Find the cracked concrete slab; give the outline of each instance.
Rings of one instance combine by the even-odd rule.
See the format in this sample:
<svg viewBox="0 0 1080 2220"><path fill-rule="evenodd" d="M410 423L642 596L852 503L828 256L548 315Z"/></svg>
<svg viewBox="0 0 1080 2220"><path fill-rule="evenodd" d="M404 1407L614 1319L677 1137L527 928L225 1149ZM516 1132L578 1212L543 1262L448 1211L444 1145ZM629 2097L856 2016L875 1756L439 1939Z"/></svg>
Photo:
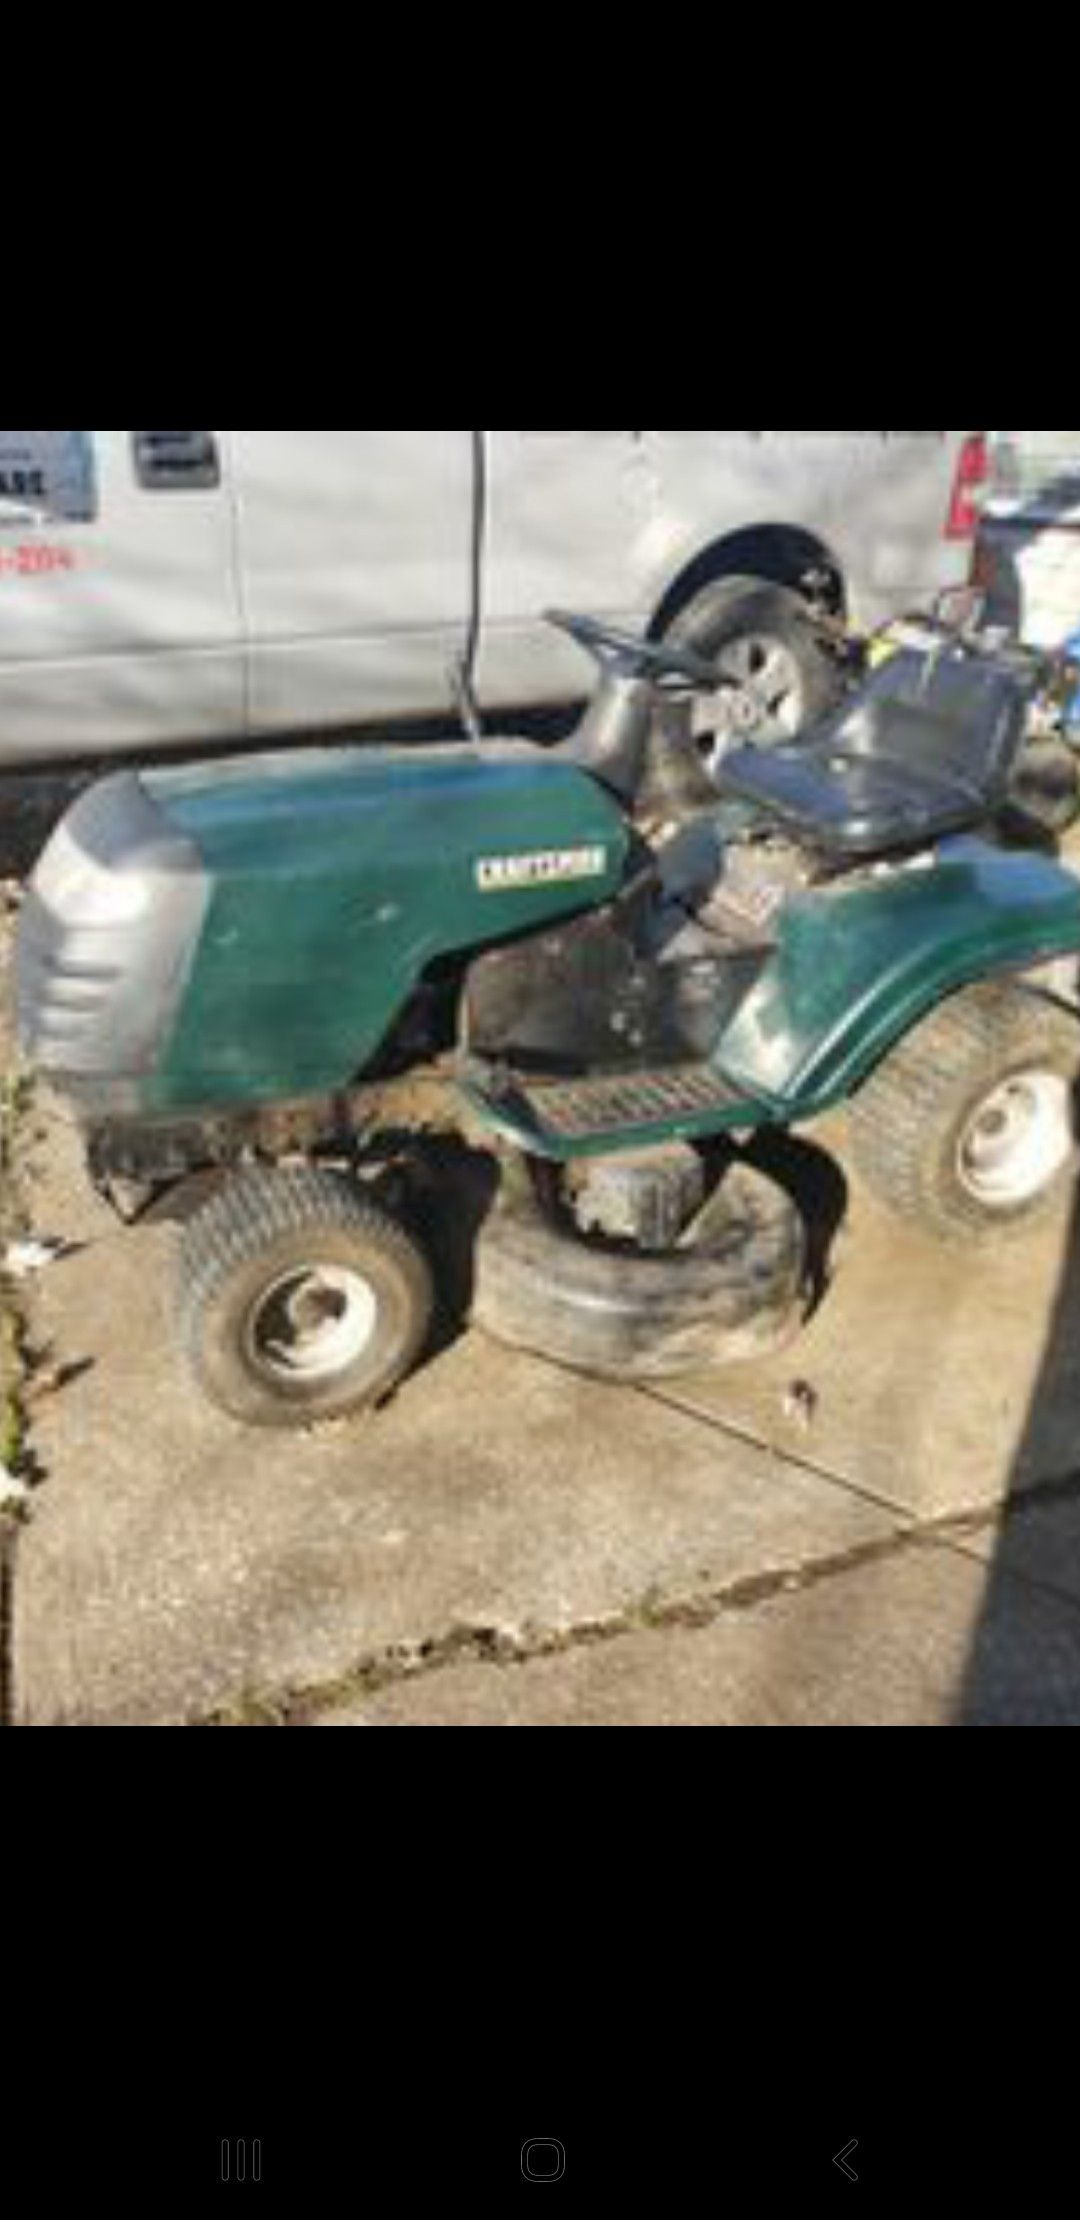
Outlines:
<svg viewBox="0 0 1080 2220"><path fill-rule="evenodd" d="M666 1402L719 1420L780 1454L798 1455L865 1488L919 1520L999 1500L1046 1477L1071 1472L1079 1463L1076 1416L1080 1400L1080 1249L1067 1211L1027 1236L986 1254L948 1250L888 1213L851 1176L847 1217L836 1246L834 1282L803 1336L792 1348L752 1366L680 1378L654 1391ZM842 1121L818 1128L822 1142L842 1146ZM808 1398L786 1395L794 1381L807 1386Z"/></svg>
<svg viewBox="0 0 1080 2220"><path fill-rule="evenodd" d="M898 1726L973 1724L1075 1725L1080 1721L1080 1611L1021 1583L991 1577L986 1566L944 1545L918 1543L748 1609L721 1610L708 1626L651 1628L500 1666L475 1661L403 1679L360 1701L325 1710L312 1723L325 1726L547 1727Z"/></svg>
<svg viewBox="0 0 1080 2220"><path fill-rule="evenodd" d="M15 1614L16 1697L22 1721L166 1722L337 1677L361 1659L462 1626L556 1629L619 1611L649 1592L671 1597L888 1535L896 1521L848 1490L638 1393L581 1378L467 1335L412 1379L383 1413L302 1436L253 1435L214 1411L194 1394L170 1342L164 1310L172 1229L123 1230L88 1191L73 1129L50 1112L32 1156L35 1225L75 1247L34 1284L33 1333L85 1369L35 1413L35 1447L46 1473L24 1541Z"/></svg>

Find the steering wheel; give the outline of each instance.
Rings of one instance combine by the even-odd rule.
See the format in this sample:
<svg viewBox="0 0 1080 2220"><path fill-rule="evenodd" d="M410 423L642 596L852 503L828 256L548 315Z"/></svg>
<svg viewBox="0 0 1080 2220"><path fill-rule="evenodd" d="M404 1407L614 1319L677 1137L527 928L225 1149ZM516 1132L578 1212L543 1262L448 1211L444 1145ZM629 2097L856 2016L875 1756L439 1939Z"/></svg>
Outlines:
<svg viewBox="0 0 1080 2220"><path fill-rule="evenodd" d="M633 676L648 676L662 691L672 694L685 690L712 693L724 685L738 685L738 681L717 671L710 663L689 649L637 638L591 618L557 610L545 611L546 621L569 634L605 668Z"/></svg>

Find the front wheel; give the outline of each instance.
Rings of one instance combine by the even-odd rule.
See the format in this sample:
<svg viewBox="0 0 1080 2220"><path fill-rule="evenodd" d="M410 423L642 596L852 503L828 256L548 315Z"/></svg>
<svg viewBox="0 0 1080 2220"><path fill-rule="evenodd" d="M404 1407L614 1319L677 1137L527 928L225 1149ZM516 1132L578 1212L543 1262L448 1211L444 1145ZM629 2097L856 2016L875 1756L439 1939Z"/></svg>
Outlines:
<svg viewBox="0 0 1080 2220"><path fill-rule="evenodd" d="M179 1334L199 1387L221 1409L251 1425L286 1427L339 1416L380 1400L411 1366L426 1339L433 1306L432 1274L413 1236L351 1181L310 1167L285 1170L254 1170L228 1180L187 1223L182 1240L177 1305Z"/></svg>
<svg viewBox="0 0 1080 2220"><path fill-rule="evenodd" d="M849 1105L848 1118L855 1167L884 1202L943 1240L981 1245L1024 1230L1055 1208L1073 1178L1077 1162L1075 1094L1080 1067L1080 1024L1072 1014L1039 995L1010 984L990 983L961 992L932 1013L887 1056Z"/></svg>

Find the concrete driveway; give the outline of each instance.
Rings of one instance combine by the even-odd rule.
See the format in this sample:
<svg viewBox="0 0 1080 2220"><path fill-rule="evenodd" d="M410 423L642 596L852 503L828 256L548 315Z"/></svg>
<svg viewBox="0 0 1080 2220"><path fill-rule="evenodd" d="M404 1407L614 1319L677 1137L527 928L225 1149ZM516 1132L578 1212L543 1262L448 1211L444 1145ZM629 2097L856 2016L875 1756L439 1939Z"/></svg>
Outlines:
<svg viewBox="0 0 1080 2220"><path fill-rule="evenodd" d="M40 1097L12 1120L7 1208L66 1252L19 1288L29 1439L38 1476L26 1517L6 1538L6 1716L19 1724L898 1724L1080 1721L1079 1245L1064 1219L985 1263L942 1253L851 1186L833 1254L834 1282L803 1338L781 1356L648 1389L610 1387L462 1334L373 1417L281 1438L245 1432L196 1398L170 1342L167 1310L172 1229L123 1230L87 1187L75 1134L56 1105Z"/></svg>

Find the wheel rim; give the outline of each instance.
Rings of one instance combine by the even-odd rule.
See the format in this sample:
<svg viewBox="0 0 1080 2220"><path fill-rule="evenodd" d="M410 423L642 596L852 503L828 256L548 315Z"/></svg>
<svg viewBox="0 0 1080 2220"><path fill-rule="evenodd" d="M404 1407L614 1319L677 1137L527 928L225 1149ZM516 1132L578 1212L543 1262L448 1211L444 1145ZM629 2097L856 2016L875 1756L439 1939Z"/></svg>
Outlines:
<svg viewBox="0 0 1080 2220"><path fill-rule="evenodd" d="M1042 1070L1013 1074L984 1097L965 1124L958 1147L958 1172L966 1192L985 1209L1009 1209L1030 1201L1048 1187L1069 1158L1074 1143L1069 1083L1060 1075Z"/></svg>
<svg viewBox="0 0 1080 2220"><path fill-rule="evenodd" d="M378 1300L372 1287L361 1273L340 1266L312 1265L294 1268L279 1277L263 1292L249 1314L245 1339L249 1360L264 1374L279 1383L325 1381L346 1371L364 1354L374 1337L378 1316Z"/></svg>
<svg viewBox="0 0 1080 2220"><path fill-rule="evenodd" d="M803 676L795 656L775 635L748 633L728 645L715 656L717 670L738 683L724 689L699 708L696 721L710 729L713 745L709 752L717 763L728 749L749 740L759 745L785 741L797 735L805 720Z"/></svg>

